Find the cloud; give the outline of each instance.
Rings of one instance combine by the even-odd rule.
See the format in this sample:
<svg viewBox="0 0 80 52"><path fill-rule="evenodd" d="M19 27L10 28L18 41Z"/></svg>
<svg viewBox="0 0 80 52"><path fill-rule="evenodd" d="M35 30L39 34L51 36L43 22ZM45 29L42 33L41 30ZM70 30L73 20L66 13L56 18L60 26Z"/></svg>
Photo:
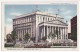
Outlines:
<svg viewBox="0 0 80 52"><path fill-rule="evenodd" d="M21 13L13 12L14 13L10 13L10 15L18 16L22 14Z"/></svg>
<svg viewBox="0 0 80 52"><path fill-rule="evenodd" d="M68 15L72 13L72 10L70 10L66 8L60 8L59 10L59 14L64 15ZM54 14L57 14L58 13L58 9L48 8L48 10L46 12Z"/></svg>
<svg viewBox="0 0 80 52"><path fill-rule="evenodd" d="M65 8L62 8L60 14L60 15L64 17L64 20L65 18L68 22L73 16L73 11L69 9Z"/></svg>
<svg viewBox="0 0 80 52"><path fill-rule="evenodd" d="M49 13L53 13L53 9L51 8L50 8L46 11Z"/></svg>
<svg viewBox="0 0 80 52"><path fill-rule="evenodd" d="M6 17L5 22L5 24L12 24L12 18L8 17Z"/></svg>
<svg viewBox="0 0 80 52"><path fill-rule="evenodd" d="M7 24L5 27L5 36L4 34L5 37L4 38L6 39L6 35L11 33L13 29L13 28L12 24Z"/></svg>
<svg viewBox="0 0 80 52"><path fill-rule="evenodd" d="M61 8L60 7L60 11L61 15L66 16L72 15L74 13L73 10L69 9L65 7Z"/></svg>
<svg viewBox="0 0 80 52"><path fill-rule="evenodd" d="M6 34L12 33L10 32L14 29L13 28L12 24L6 24L6 28L5 26L6 30L5 28Z"/></svg>
<svg viewBox="0 0 80 52"><path fill-rule="evenodd" d="M65 11L69 9L65 7L61 7L60 9L61 11Z"/></svg>
<svg viewBox="0 0 80 52"><path fill-rule="evenodd" d="M65 11L64 11L63 15L68 15L72 13L72 11L71 10L67 10Z"/></svg>
<svg viewBox="0 0 80 52"><path fill-rule="evenodd" d="M11 22L13 20L11 18L7 18L7 21Z"/></svg>
<svg viewBox="0 0 80 52"><path fill-rule="evenodd" d="M73 16L70 15L66 16L66 15L62 17L64 17L64 21L67 20L65 21L70 21Z"/></svg>
<svg viewBox="0 0 80 52"><path fill-rule="evenodd" d="M57 12L57 10L50 8L47 9L49 10L45 11L49 13L56 14Z"/></svg>
<svg viewBox="0 0 80 52"><path fill-rule="evenodd" d="M59 10L64 11L66 10L66 8L62 8Z"/></svg>

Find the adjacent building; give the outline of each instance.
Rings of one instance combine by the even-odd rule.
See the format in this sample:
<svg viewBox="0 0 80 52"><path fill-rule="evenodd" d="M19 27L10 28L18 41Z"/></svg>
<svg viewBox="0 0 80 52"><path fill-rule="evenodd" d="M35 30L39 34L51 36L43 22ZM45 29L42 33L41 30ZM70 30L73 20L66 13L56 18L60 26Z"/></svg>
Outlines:
<svg viewBox="0 0 80 52"><path fill-rule="evenodd" d="M71 39L71 33L68 33L68 39Z"/></svg>
<svg viewBox="0 0 80 52"><path fill-rule="evenodd" d="M76 16L72 18L71 21L71 39L75 40L76 42L77 40L77 16Z"/></svg>
<svg viewBox="0 0 80 52"><path fill-rule="evenodd" d="M67 23L63 21L64 19L64 18L58 15L49 14L49 13L42 12L38 10L33 12L32 13L19 16L16 17L18 18L13 19L13 29L15 29L18 37L18 41L20 39L24 40L24 36L27 32L30 36L31 37L35 37L36 38L36 42L39 42L37 41L43 38L41 37L46 37L48 39L49 34L51 33L56 34L56 39L59 40L57 39L62 40L68 39L68 27ZM56 32L57 30L57 34Z"/></svg>

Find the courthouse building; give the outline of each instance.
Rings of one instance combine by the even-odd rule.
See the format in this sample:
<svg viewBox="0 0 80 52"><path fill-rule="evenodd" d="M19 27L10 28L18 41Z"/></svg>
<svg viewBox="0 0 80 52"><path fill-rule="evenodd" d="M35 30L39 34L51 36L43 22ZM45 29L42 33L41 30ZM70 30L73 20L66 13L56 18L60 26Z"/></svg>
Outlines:
<svg viewBox="0 0 80 52"><path fill-rule="evenodd" d="M15 29L18 37L18 41L20 39L24 40L24 36L27 32L30 36L31 37L36 37L36 41L40 40L41 39L43 38L41 37L46 37L48 39L49 34L51 33L56 34L55 31L56 32L57 30L57 35L56 35L57 39L64 40L64 39L68 39L68 26L66 22L64 22L64 18L58 15L54 15L49 13L46 13L38 10L31 13L27 14L26 14L19 16L17 16L17 17L13 19L13 29Z"/></svg>

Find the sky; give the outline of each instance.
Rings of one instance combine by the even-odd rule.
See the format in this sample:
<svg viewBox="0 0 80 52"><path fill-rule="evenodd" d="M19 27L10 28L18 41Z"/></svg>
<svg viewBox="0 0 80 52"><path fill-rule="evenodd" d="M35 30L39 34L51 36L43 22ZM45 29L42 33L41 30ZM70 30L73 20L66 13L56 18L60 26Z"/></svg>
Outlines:
<svg viewBox="0 0 80 52"><path fill-rule="evenodd" d="M25 5L12 5L8 4L10 5L5 5L5 18L6 30L6 34L10 33L12 30L12 19L16 17L17 16L24 14L30 13L38 9L39 10L41 11L50 13L55 14L59 13L59 15L63 17L65 22L67 20L69 22L70 22L70 21L73 17L77 15L77 5L75 4L42 4L38 5L40 4L36 5L38 6L29 4ZM58 12L58 10L59 10L59 11ZM70 24L71 23L69 23L69 24ZM70 30L70 29L69 28L69 30Z"/></svg>

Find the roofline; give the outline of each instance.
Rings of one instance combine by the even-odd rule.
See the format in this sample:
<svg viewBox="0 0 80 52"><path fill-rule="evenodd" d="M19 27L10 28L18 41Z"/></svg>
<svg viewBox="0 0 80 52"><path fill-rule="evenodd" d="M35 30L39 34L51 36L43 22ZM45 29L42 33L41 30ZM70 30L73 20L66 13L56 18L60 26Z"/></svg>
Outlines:
<svg viewBox="0 0 80 52"><path fill-rule="evenodd" d="M56 15L50 13L40 12L42 13L37 13L37 11L32 12L27 14L25 14L18 16L14 16L17 17L12 19L14 19L21 18L27 16L33 15L36 14L45 15L53 17L57 17L56 16ZM65 19L61 17L62 16L57 16L59 18Z"/></svg>
<svg viewBox="0 0 80 52"><path fill-rule="evenodd" d="M73 17L72 17L71 21L73 18L77 18L77 15Z"/></svg>

